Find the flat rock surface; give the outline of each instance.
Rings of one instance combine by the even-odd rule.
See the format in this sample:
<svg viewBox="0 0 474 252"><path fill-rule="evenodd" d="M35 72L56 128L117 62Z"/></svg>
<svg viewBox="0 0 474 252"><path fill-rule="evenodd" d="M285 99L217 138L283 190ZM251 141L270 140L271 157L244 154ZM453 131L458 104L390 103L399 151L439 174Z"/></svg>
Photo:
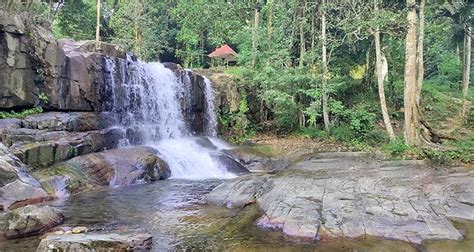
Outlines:
<svg viewBox="0 0 474 252"><path fill-rule="evenodd" d="M123 234L111 233L107 234L93 233L89 233L85 234L79 234L49 235L42 239L37 250L38 252L49 251L128 251L142 251L151 249L152 245L152 236L146 233L128 234Z"/></svg>
<svg viewBox="0 0 474 252"><path fill-rule="evenodd" d="M462 234L454 228L449 219L454 218L474 220L474 171L461 168L436 168L422 161L373 161L363 155L315 155L306 157L288 170L275 174L252 174L228 181L214 189L207 197L208 202L227 207L242 207L255 202L264 213L256 222L263 227L279 228L288 235L316 239L335 238L339 237L354 238L368 235L419 243L428 239L462 239Z"/></svg>

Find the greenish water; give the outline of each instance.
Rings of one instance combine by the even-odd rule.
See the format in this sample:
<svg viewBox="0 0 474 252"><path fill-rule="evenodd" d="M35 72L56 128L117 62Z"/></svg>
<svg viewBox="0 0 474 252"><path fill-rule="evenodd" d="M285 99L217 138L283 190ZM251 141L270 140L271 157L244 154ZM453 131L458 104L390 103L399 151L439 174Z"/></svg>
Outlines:
<svg viewBox="0 0 474 252"><path fill-rule="evenodd" d="M252 223L260 215L255 207L250 206L240 210L233 210L205 205L203 200L205 195L221 182L216 180L200 181L172 180L165 180L153 184L118 188L107 188L100 191L84 193L50 203L63 211L67 219L63 226L85 226L93 230L111 232L118 230L136 230L149 232L153 235L154 245L154 251L185 250L199 251L203 250L224 251L474 251L474 222L456 224L465 234L467 239L460 241L431 241L419 246L415 246L405 242L368 238L353 240L308 241L287 237L277 230L263 230ZM35 251L40 239L37 236L23 239L10 241L0 241L0 251Z"/></svg>

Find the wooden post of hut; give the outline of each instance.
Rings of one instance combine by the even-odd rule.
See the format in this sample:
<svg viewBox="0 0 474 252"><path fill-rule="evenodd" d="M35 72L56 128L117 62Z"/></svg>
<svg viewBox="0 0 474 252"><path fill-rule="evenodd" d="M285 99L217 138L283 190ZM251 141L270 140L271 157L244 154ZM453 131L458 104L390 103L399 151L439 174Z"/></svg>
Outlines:
<svg viewBox="0 0 474 252"><path fill-rule="evenodd" d="M219 65L219 62L224 62L226 66L228 66L230 61L231 62L236 62L236 58L237 54L231 47L226 44L224 44L224 45L214 51L207 56L211 58L211 66L214 67L217 60L217 65Z"/></svg>

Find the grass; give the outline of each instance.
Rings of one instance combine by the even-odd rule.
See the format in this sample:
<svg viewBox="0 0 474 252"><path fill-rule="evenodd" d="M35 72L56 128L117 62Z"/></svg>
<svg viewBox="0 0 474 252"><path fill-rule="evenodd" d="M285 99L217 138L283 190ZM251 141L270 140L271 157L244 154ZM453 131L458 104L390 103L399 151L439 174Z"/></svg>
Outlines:
<svg viewBox="0 0 474 252"><path fill-rule="evenodd" d="M27 116L34 114L42 113L43 112L43 108L41 107L36 107L34 108L26 109L20 112L10 111L12 112L0 112L0 119L15 118L23 119L24 118Z"/></svg>

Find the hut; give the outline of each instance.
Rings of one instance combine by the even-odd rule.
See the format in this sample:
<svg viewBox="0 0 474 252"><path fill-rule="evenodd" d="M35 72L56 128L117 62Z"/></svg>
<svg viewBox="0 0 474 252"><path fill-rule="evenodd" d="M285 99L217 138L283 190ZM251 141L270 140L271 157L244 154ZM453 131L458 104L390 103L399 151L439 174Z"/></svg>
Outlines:
<svg viewBox="0 0 474 252"><path fill-rule="evenodd" d="M225 65L229 65L229 63L235 63L237 54L231 47L226 44L224 44L224 45L218 48L207 56L211 58L211 66L220 65L218 64L224 63Z"/></svg>

